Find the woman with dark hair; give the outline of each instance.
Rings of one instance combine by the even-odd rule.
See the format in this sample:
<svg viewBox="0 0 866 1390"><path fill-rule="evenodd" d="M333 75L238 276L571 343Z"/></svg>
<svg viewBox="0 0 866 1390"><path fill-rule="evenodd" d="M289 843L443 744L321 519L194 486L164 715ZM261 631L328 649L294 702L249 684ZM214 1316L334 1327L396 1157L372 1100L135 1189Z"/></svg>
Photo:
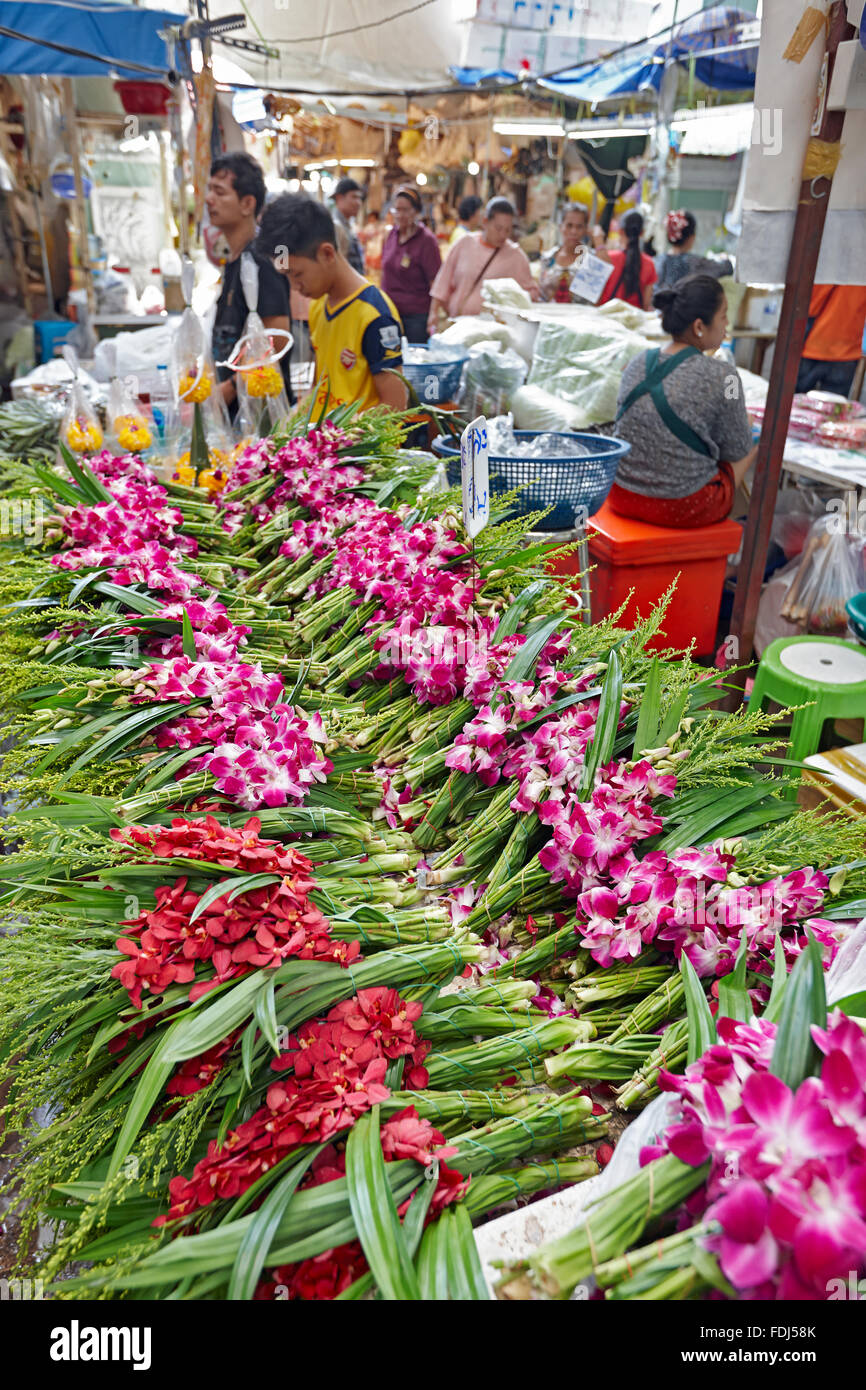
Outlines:
<svg viewBox="0 0 866 1390"><path fill-rule="evenodd" d="M717 260L700 256L693 252L697 231L696 219L689 210L674 210L667 215L665 226L669 251L659 256L656 262L659 289L670 287L687 276L700 273L714 276L718 278L733 275L734 269L732 262L728 259Z"/></svg>
<svg viewBox="0 0 866 1390"><path fill-rule="evenodd" d="M604 258L610 261L614 269L606 284L598 303L603 304L614 298L619 298L636 307L648 310L652 307L652 291L657 278L655 266L651 257L643 253L641 247L641 238L644 228L644 220L639 212L631 211L622 219L621 230L626 242L625 250L616 250L605 253Z"/></svg>
<svg viewBox="0 0 866 1390"><path fill-rule="evenodd" d="M404 335L410 343L427 343L431 286L442 264L440 248L436 237L422 221L423 205L420 195L412 186L397 188L393 202L395 225L388 235L383 245L381 286L399 311L403 324Z"/></svg>
<svg viewBox="0 0 866 1390"><path fill-rule="evenodd" d="M673 339L668 347L644 351L625 368L621 383L615 434L632 446L620 465L608 500L613 511L653 524L689 528L720 522L730 513L735 492L756 454L740 377L733 366L706 355L719 348L727 331L727 303L721 284L713 276L695 275L656 293L654 303L661 310L663 328Z"/></svg>

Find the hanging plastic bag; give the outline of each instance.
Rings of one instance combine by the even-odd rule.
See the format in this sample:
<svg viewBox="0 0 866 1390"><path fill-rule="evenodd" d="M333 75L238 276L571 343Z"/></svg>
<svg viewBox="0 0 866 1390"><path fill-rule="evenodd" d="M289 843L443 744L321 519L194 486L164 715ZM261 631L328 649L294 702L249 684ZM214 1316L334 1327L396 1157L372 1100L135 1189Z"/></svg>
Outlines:
<svg viewBox="0 0 866 1390"><path fill-rule="evenodd" d="M237 423L242 436L263 438L272 432L278 421L287 418L290 408L280 361L292 347L293 338L286 330L266 329L257 311L259 284L259 268L253 256L247 251L241 256L240 279L249 312L243 332L225 365L235 371L239 406Z"/></svg>
<svg viewBox="0 0 866 1390"><path fill-rule="evenodd" d="M846 603L858 590L856 553L836 516L822 518L813 525L803 551L800 566L781 609L781 616L798 625L800 631L816 634L846 635L847 629Z"/></svg>
<svg viewBox="0 0 866 1390"><path fill-rule="evenodd" d="M139 454L150 448L153 442L153 432L138 399L129 391L121 380L115 379L110 384L108 415L110 444L120 454Z"/></svg>
<svg viewBox="0 0 866 1390"><path fill-rule="evenodd" d="M191 262L185 261L182 282L186 305L172 344L172 375L183 432L188 432L189 446L177 461L172 480L188 486L208 486L212 475L227 469L232 445L232 435L226 405L218 384L208 337L203 323L190 306L194 274Z"/></svg>
<svg viewBox="0 0 866 1390"><path fill-rule="evenodd" d="M60 439L73 454L92 454L102 449L104 441L103 432L95 411L79 379L79 361L76 351L68 345L63 345L62 356L73 374L73 382L60 427Z"/></svg>

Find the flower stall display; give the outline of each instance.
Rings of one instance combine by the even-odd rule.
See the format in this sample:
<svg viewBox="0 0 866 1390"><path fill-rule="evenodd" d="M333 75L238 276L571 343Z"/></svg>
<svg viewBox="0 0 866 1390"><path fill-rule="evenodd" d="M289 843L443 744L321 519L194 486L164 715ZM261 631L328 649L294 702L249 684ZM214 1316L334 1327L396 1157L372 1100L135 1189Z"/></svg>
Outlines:
<svg viewBox="0 0 866 1390"><path fill-rule="evenodd" d="M859 1067L855 1033L824 1011L829 1075L779 1078L770 1040L790 1035L783 1001L820 982L864 910L862 825L806 815L785 795L787 771L759 765L776 739L774 715L720 711L718 679L680 654L664 661L644 648L664 624L664 605L633 632L584 624L545 568L551 547L526 542L540 518L494 518L470 548L453 498L423 490L433 462L399 450L406 427L399 415L344 407L315 419L302 409L228 461L220 490L160 482L137 451L65 458L67 473L17 466L7 488L39 490L51 519L40 548L20 546L4 584L4 696L11 739L3 781L16 795L4 875L2 1059L7 1124L23 1137L16 1181L26 1269L29 1231L50 1210L58 1233L36 1264L60 1297L485 1299L471 1227L506 1203L591 1177L610 1159L612 1122L663 1091L682 1107L660 1157L659 1211L676 1212L710 1174L718 1128L761 1190L727 1216L725 1175L708 1181L688 1259L708 1287L773 1297L795 1277L810 1287L797 1224L829 1191L855 1222L856 1098L845 1100L845 1136L811 1177L783 1166L779 1191L748 1125L823 1134L847 1086L837 1052ZM642 1233L632 1226L600 1248L617 1261ZM551 1291L533 1266L510 1282ZM199 358L185 389L201 394L207 371ZM52 1107L38 1136L28 1122L38 1106ZM854 1223L837 1238L854 1249Z"/></svg>

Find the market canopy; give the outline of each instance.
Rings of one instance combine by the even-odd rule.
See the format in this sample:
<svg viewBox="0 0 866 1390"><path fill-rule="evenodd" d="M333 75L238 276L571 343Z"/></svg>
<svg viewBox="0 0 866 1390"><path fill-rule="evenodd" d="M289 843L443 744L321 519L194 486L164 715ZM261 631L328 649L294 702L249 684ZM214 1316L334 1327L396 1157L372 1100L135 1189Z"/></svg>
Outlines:
<svg viewBox="0 0 866 1390"><path fill-rule="evenodd" d="M704 85L717 90L751 90L754 86L757 57L757 33L753 16L735 7L715 6L694 16L676 28L671 39L660 43L647 42L603 61L571 68L539 81L541 87L564 97L593 104L652 89L658 92L666 62L675 62L694 71L695 77Z"/></svg>
<svg viewBox="0 0 866 1390"><path fill-rule="evenodd" d="M0 0L0 75L105 76L111 72L124 79L165 76L171 66L168 47L160 32L171 26L183 26L187 14L144 8L117 0Z"/></svg>

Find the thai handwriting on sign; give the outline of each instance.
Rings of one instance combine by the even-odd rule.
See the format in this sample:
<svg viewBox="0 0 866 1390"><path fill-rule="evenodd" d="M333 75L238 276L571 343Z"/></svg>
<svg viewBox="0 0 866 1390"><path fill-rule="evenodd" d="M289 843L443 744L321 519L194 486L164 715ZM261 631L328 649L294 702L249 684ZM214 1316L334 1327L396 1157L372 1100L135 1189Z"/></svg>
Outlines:
<svg viewBox="0 0 866 1390"><path fill-rule="evenodd" d="M486 418L480 415L468 425L461 436L461 472L464 528L472 540L489 522L489 502L488 431Z"/></svg>

